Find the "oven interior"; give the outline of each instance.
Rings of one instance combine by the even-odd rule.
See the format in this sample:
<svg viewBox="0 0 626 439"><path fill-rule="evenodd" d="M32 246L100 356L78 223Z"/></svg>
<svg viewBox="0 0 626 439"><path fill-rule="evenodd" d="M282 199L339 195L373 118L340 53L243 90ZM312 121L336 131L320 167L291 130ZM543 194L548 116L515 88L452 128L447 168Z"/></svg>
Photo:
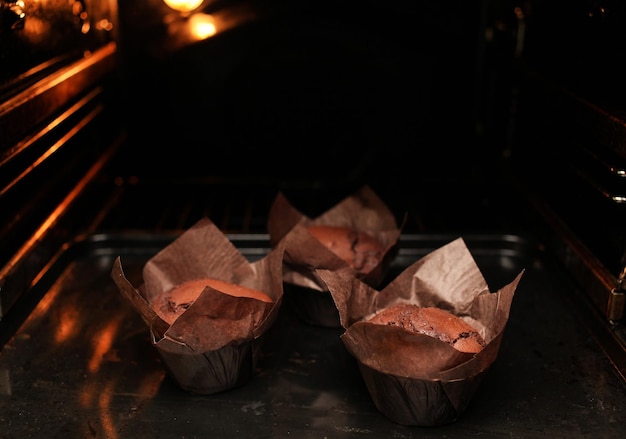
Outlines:
<svg viewBox="0 0 626 439"><path fill-rule="evenodd" d="M195 13L178 13L159 0L59 2L0 2L3 75L0 80L0 200L3 222L0 232L0 418L10 437L51 433L98 437L153 437L161 433L221 433L225 438L252 431L267 437L348 437L365 432L409 438L416 430L391 423L375 410L349 357L337 342L340 332L305 326L287 312L279 320L252 385L213 397L188 395L174 386L149 343L147 330L119 296L109 276L114 256L127 257L129 276L139 282L144 262L202 217L209 217L252 259L268 250L267 214L274 197L281 191L308 217L317 216L363 185L370 185L403 224L402 244L394 272L458 236L464 237L494 291L526 269L498 361L467 412L454 424L418 434L557 435L617 434L622 425L626 367L622 280L625 264L623 92L618 77L624 8L615 2L555 6L553 2L476 1L310 2L205 1ZM189 33L197 16L210 19L217 33L202 40ZM97 362L93 344L107 334L114 338ZM50 414L25 423L22 415L33 416L43 403ZM58 337L71 322L75 330L66 340ZM554 34L576 39L564 43ZM550 408L547 418L538 407Z"/></svg>

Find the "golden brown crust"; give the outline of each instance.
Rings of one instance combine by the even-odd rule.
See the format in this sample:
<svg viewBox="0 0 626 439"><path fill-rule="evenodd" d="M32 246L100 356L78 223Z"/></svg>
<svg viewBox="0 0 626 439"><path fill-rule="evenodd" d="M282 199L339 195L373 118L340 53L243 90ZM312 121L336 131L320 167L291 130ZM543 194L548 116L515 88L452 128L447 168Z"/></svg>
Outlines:
<svg viewBox="0 0 626 439"><path fill-rule="evenodd" d="M160 295L152 304L153 308L161 318L171 325L185 310L191 306L204 289L209 286L223 293L238 297L247 297L270 303L274 300L266 294L260 291L239 285L211 278L203 278L186 281L174 287L166 293Z"/></svg>
<svg viewBox="0 0 626 439"><path fill-rule="evenodd" d="M378 324L398 326L412 332L423 334L442 340L461 352L476 353L481 351L485 345L484 339L471 325L452 313L436 307L422 307L411 304L399 304L385 309L379 312L367 321Z"/></svg>
<svg viewBox="0 0 626 439"><path fill-rule="evenodd" d="M383 246L375 238L364 232L347 227L322 225L308 226L309 232L334 253L349 264L360 273L366 274L373 270L380 262L383 256L384 250Z"/></svg>

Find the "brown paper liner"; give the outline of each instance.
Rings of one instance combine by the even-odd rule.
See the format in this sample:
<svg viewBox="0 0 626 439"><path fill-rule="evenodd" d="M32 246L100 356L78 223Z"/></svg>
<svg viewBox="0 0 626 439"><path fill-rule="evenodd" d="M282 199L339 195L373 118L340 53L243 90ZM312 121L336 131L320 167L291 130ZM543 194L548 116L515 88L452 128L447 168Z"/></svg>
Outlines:
<svg viewBox="0 0 626 439"><path fill-rule="evenodd" d="M378 409L389 418L406 425L431 426L452 422L465 410L480 380L497 357L515 291L521 279L523 271L510 283L494 293L490 291L463 238L459 238L425 256L408 267L380 291L365 284L344 268L333 270L321 269L315 270L327 285L337 307L342 325L346 330L340 337L348 351L356 358L369 391ZM435 306L446 310L473 324L486 342L486 346L476 354L462 353L437 338L410 332L396 326L369 323L368 319L377 312L399 303L410 303L421 306Z"/></svg>
<svg viewBox="0 0 626 439"><path fill-rule="evenodd" d="M160 347L159 352L169 373L176 381L181 388L192 393L209 394L220 392L241 386L247 383L254 375L259 356L259 351L262 345L262 337L226 346L219 349L199 354L185 348L178 352Z"/></svg>
<svg viewBox="0 0 626 439"><path fill-rule="evenodd" d="M474 376L457 381L422 380L396 376L382 373L358 362L360 371L372 400L379 411L394 422L408 426L421 426L425 427L438 426L454 422L464 413L484 376L487 369Z"/></svg>
<svg viewBox="0 0 626 439"><path fill-rule="evenodd" d="M293 301L297 314L310 324L327 327L342 327L336 306L323 280L316 274L315 269L320 268L334 270L347 266L354 276L371 286L376 286L381 284L398 252L398 245L403 225L399 226L393 214L388 207L369 186L364 186L315 218L308 217L302 213L281 193L277 195L270 209L268 220L268 230L272 246L276 246L279 242L285 245L283 274L286 290L293 296L297 296ZM383 246L384 250L380 262L369 273L358 273L334 253L317 240L306 228L312 225L327 225L347 227L366 232L378 240Z"/></svg>
<svg viewBox="0 0 626 439"><path fill-rule="evenodd" d="M136 289L125 277L119 257L115 260L111 274L121 293L126 297L148 326L152 337L152 343L158 351L171 375L181 388L192 392L208 394L223 391L243 384L253 376L263 336L275 321L282 303L283 291L282 269L283 245L278 245L263 258L251 263L208 218L203 218L148 261L143 268L143 283ZM274 302L268 303L250 298L230 296L207 286L193 303L170 325L163 320L151 306L161 294L165 294L173 287L186 281L206 277L213 278L259 290L270 296Z"/></svg>

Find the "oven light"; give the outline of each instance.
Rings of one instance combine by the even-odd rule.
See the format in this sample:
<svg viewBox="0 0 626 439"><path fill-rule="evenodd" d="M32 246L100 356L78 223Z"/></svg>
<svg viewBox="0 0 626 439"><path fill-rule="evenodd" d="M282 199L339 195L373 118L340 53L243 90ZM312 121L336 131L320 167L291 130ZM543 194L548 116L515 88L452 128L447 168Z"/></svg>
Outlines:
<svg viewBox="0 0 626 439"><path fill-rule="evenodd" d="M200 40L205 39L212 36L216 34L217 31L213 15L197 13L191 16L189 20L190 30L191 34L196 38Z"/></svg>
<svg viewBox="0 0 626 439"><path fill-rule="evenodd" d="M619 204L621 204L626 203L626 198L625 196L621 196L617 195L612 197L613 201Z"/></svg>
<svg viewBox="0 0 626 439"><path fill-rule="evenodd" d="M183 12L190 12L198 8L202 4L204 0L163 0L166 5L175 10Z"/></svg>

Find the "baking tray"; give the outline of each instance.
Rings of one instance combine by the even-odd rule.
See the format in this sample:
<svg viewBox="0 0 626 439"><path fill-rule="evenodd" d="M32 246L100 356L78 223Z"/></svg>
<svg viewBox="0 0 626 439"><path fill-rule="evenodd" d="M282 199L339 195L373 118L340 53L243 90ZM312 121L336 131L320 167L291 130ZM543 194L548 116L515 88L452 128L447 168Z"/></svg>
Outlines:
<svg viewBox="0 0 626 439"><path fill-rule="evenodd" d="M343 329L310 326L298 320L286 295L277 321L267 335L254 378L241 387L212 395L193 395L179 388L167 373L155 348L151 345L148 328L122 296L110 276L113 260L120 255L128 279L137 286L141 281L141 267L153 255L177 237L177 233L153 234L140 231L111 235L103 234L84 236L67 246L27 292L33 307L22 306L25 320L2 322L4 345L0 355L0 435L3 439L35 437L58 438L193 438L208 437L231 438L363 438L461 437L620 437L626 424L626 390L620 354L613 343L606 329L571 283L530 238L516 235L472 235L463 237L493 292L511 281L523 268L526 272L517 288L500 352L464 414L454 423L437 427L411 427L399 425L380 414L371 401L354 359L348 354L339 338ZM390 280L412 262L458 237L456 235L402 235L398 255L389 275ZM267 235L227 235L251 262L263 256L270 249Z"/></svg>

